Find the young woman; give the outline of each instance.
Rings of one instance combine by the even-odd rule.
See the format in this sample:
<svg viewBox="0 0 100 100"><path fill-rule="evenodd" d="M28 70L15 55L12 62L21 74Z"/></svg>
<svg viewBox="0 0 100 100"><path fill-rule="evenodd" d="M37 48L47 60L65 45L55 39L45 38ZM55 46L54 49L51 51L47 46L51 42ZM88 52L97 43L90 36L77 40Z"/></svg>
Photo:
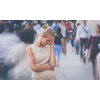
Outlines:
<svg viewBox="0 0 100 100"><path fill-rule="evenodd" d="M27 51L28 61L32 71L32 80L56 80L56 76L55 73L54 68L56 64L56 60L54 52L54 33L52 29L50 28L48 28L44 30L43 33L42 35L41 33L41 37L40 40L33 44L27 47Z"/></svg>
<svg viewBox="0 0 100 100"><path fill-rule="evenodd" d="M56 30L56 33L54 43L54 52L57 59L57 62L56 67L59 66L60 57L61 45L62 45L65 50L65 43L63 37L61 33L61 28L59 26Z"/></svg>
<svg viewBox="0 0 100 100"><path fill-rule="evenodd" d="M100 51L99 47L98 49L98 45L100 42L100 26L98 25L96 25L95 29L95 33L92 35L90 37L88 41L86 49L86 53L84 57L85 58L89 57L88 56L88 51L90 48L91 45L90 55L90 58L92 62L92 63L94 67L94 64L96 56Z"/></svg>

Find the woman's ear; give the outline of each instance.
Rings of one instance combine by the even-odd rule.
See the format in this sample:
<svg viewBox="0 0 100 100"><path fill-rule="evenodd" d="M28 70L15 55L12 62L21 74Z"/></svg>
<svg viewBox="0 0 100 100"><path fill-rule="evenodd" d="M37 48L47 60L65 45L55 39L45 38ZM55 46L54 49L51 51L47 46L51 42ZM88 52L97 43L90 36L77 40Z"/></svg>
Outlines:
<svg viewBox="0 0 100 100"><path fill-rule="evenodd" d="M41 38L43 38L43 34L41 34Z"/></svg>

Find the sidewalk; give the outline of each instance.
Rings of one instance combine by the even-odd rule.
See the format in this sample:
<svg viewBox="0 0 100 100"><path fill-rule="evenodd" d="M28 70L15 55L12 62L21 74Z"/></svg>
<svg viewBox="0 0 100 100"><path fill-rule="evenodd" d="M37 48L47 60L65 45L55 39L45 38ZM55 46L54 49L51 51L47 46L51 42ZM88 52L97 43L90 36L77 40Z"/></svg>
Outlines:
<svg viewBox="0 0 100 100"><path fill-rule="evenodd" d="M60 62L60 66L56 68L55 69L57 80L91 80L92 78L92 64L87 62L87 63L84 64L81 60L80 57L80 55L78 55L74 52L72 52L71 44L69 43L67 43L67 54L65 55L61 53L61 57L60 60L61 58Z"/></svg>

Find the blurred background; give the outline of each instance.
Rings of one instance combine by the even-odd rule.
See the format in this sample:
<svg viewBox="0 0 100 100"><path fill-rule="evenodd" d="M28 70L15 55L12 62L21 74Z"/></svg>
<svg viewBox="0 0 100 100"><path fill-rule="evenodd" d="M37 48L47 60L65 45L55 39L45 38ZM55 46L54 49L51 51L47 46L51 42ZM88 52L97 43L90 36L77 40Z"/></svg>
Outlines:
<svg viewBox="0 0 100 100"><path fill-rule="evenodd" d="M30 45L38 40L41 34L45 29L49 27L50 28L57 34L57 28L58 26L61 30L61 33L64 40L64 44L62 41L61 46L61 51L59 55L60 55L60 61L56 61L58 62L56 66L55 65L55 70L56 76L58 80L86 80L99 79L99 72L98 70L100 65L99 64L97 65L98 62L100 57L96 58L95 57L96 61L95 69L92 65L91 60L90 60L87 58L85 62L83 57L83 59L81 59L80 54L81 48L79 39L77 38L77 34L79 34L78 30L79 30L80 25L84 24L84 21L89 26L86 26L84 25L86 30L90 32L91 36L92 35L94 34L96 29L95 28L96 25L100 25L100 20L77 20L0 20L0 80L30 80L31 78L31 70L28 64L27 58L26 51L27 46ZM96 78L94 78L94 69L95 71ZM58 59L58 56L56 56L56 59ZM84 29L81 30L84 31ZM33 34L34 32L34 36ZM73 35L74 33L74 37Z"/></svg>

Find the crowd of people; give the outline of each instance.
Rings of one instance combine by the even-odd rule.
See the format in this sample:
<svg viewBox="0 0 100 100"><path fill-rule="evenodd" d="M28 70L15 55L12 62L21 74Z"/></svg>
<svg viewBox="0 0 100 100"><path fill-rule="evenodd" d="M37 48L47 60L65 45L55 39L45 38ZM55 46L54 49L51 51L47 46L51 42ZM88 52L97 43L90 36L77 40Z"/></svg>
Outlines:
<svg viewBox="0 0 100 100"><path fill-rule="evenodd" d="M100 59L100 53L99 55L100 49L100 26L96 25L94 33L91 31L91 27L88 25L86 20L83 20L81 25L79 22L76 26L76 20L24 20L20 22L21 26L21 30L19 30L17 35L14 31L14 21L0 21L0 79L19 80L26 80L24 79L31 80L29 79L38 80L56 80L56 77L54 69L55 67L59 67L60 57L61 50L66 56L66 49L67 43L71 43L73 53L76 50L76 54L80 54L80 56L84 62L85 64L86 62L86 57L87 59L88 55L92 62L93 66L94 79L100 79L97 77L99 77L97 73L99 73L97 69L100 64L97 63Z"/></svg>

